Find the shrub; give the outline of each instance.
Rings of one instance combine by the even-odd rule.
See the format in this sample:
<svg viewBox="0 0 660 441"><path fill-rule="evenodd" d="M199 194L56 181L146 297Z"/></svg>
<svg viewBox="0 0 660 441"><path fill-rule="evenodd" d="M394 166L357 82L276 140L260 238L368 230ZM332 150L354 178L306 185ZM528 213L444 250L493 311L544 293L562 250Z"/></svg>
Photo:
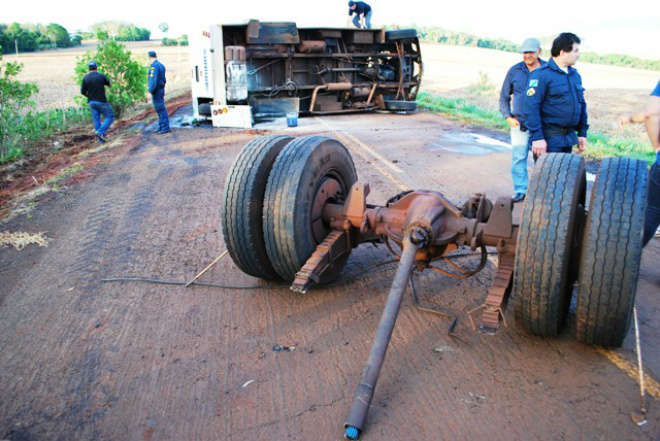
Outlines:
<svg viewBox="0 0 660 441"><path fill-rule="evenodd" d="M188 46L189 44L187 35L183 35L177 39L163 38L161 44L164 46Z"/></svg>
<svg viewBox="0 0 660 441"><path fill-rule="evenodd" d="M9 163L14 161L23 155L23 151L19 148L11 147L6 154L0 154L0 164Z"/></svg>
<svg viewBox="0 0 660 441"><path fill-rule="evenodd" d="M106 88L106 95L118 118L123 112L135 103L144 99L147 91L147 67L132 59L131 54L123 45L113 41L100 42L96 52L88 52L77 60L74 79L80 85L83 77L88 73L88 64L92 59L98 63L99 71L108 77L113 87ZM75 101L81 104L86 103L86 97L78 96Z"/></svg>
<svg viewBox="0 0 660 441"><path fill-rule="evenodd" d="M21 63L3 62L0 54L0 158L4 158L9 155L10 149L18 144L19 140L16 132L20 125L18 121L24 109L28 109L34 107L35 103L30 99L32 95L38 92L38 87L32 83L23 83L12 79L19 74L23 66Z"/></svg>

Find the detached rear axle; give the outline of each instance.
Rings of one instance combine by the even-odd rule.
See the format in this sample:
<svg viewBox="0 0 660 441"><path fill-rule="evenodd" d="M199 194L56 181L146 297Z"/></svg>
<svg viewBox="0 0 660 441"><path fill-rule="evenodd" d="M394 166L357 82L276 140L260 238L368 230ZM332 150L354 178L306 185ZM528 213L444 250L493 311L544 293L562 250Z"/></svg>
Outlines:
<svg viewBox="0 0 660 441"><path fill-rule="evenodd" d="M526 331L543 336L557 336L563 326L577 281L577 336L580 341L607 347L620 347L628 331L638 276L647 180L645 163L620 157L604 159L594 187L588 216L585 209L586 181L584 161L580 156L561 154L543 155L534 168L520 225L513 225L511 199L502 197L493 202L479 193L459 207L434 190L406 192L391 198L384 207L366 204L370 186L359 182L348 150L335 139L314 136L295 139L285 136L267 136L248 142L235 161L225 187L223 229L227 250L238 267L246 273L263 279L292 281L291 290L305 294L314 284L327 284L337 279L353 248L362 243L382 243L400 260L381 321L345 427L345 438L357 439L364 424L406 287L413 270L431 269L455 278L468 278L486 266L486 247L497 247L499 259L494 281L483 304L479 332L494 333L503 321L509 297L513 299L516 318ZM464 246L482 250L478 267L466 270L450 259L452 252ZM435 266L441 260L454 269L454 273ZM395 244L402 250L398 253L391 244Z"/></svg>

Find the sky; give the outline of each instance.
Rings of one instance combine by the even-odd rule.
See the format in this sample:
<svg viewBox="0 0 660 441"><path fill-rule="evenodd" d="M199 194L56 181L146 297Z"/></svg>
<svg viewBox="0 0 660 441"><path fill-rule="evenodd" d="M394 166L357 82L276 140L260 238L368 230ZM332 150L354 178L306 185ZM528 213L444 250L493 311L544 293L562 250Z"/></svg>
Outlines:
<svg viewBox="0 0 660 441"><path fill-rule="evenodd" d="M373 8L372 22L373 28L391 24L441 27L491 38L504 38L520 44L527 37L545 38L566 31L576 33L582 40L582 50L603 53L624 53L650 59L660 59L660 2L656 0L639 0L631 2L615 2L571 0L553 0L544 10L541 2L499 2L491 0L417 0L407 3L400 0L366 0ZM71 32L88 29L91 24L105 20L122 20L150 29L154 39L164 36L156 27L163 21L171 27L166 36L172 38L184 34L193 35L211 24L246 22L253 18L262 21L294 21L300 27L345 27L347 22L347 0L312 0L298 1L256 0L228 1L224 0L167 1L113 0L109 2L97 2L74 0L30 0L27 8L23 2L4 0L0 12L0 23L59 23Z"/></svg>

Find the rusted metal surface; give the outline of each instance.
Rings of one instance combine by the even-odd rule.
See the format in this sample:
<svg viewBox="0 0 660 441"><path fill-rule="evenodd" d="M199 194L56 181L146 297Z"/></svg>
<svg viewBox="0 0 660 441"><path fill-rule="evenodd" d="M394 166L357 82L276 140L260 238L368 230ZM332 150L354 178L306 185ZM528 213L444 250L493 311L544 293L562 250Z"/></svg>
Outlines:
<svg viewBox="0 0 660 441"><path fill-rule="evenodd" d="M489 220L484 229L484 236L503 238L508 238L512 237L512 231L513 227L512 216L513 204L511 198L507 197L501 197L497 199L489 216Z"/></svg>
<svg viewBox="0 0 660 441"><path fill-rule="evenodd" d="M319 283L324 272L331 267L333 262L341 257L351 249L348 233L345 231L332 231L326 238L316 249L299 272L296 275L290 290L302 293L306 293L313 283Z"/></svg>
<svg viewBox="0 0 660 441"><path fill-rule="evenodd" d="M299 46L299 50L303 53L323 53L326 49L326 45L325 41L317 41L307 40L302 42Z"/></svg>
<svg viewBox="0 0 660 441"><path fill-rule="evenodd" d="M511 289L514 269L515 255L511 254L501 254L499 258L499 264L491 287L489 290L484 306L481 318L482 322L478 329L482 332L492 334L499 328L500 323L504 321L504 313Z"/></svg>
<svg viewBox="0 0 660 441"><path fill-rule="evenodd" d="M247 27L246 38L247 43L252 44L298 44L300 41L297 28L295 23L266 23L255 20L250 20Z"/></svg>
<svg viewBox="0 0 660 441"><path fill-rule="evenodd" d="M346 91L350 90L353 86L351 83L345 82L347 83L330 83L322 85L317 86L313 91L311 101L309 108L310 113L314 113L314 110L317 97L319 91L323 90L328 91Z"/></svg>
<svg viewBox="0 0 660 441"><path fill-rule="evenodd" d="M467 278L477 273L486 263L486 246L497 247L499 255L498 271L485 303L479 309L484 309L481 330L491 332L498 329L506 306L511 285L518 228L512 221L513 204L509 198L498 198L494 204L483 195L479 194L465 203L462 208L458 208L439 192L419 191L404 193L391 199L387 206L367 205L367 197L370 190L368 184L356 181L343 204L328 202L322 209L322 220L333 230L350 232L354 245L380 238L396 257L400 257L389 245L389 240L401 246L406 232L415 227L426 232L425 241L416 251L415 262L420 269L429 268L450 277ZM444 256L464 245L481 249L482 263L476 270L462 269ZM455 272L451 273L434 266L430 263L440 259L444 260ZM319 207L315 205L314 211L318 214Z"/></svg>
<svg viewBox="0 0 660 441"><path fill-rule="evenodd" d="M326 225L322 218L323 208L329 200L334 200L341 191L341 187L338 181L332 178L328 178L322 182L318 189L312 205L312 225L311 225L314 238L317 243L321 243L330 232L330 230Z"/></svg>
<svg viewBox="0 0 660 441"><path fill-rule="evenodd" d="M352 430L357 430L357 435L362 431L371 402L373 398L377 381L389 344L399 311L405 289L412 273L417 250L426 242L427 232L422 228L413 226L403 240L403 250L399 266L395 275L374 341L364 370L359 384L355 398L345 425L348 435Z"/></svg>

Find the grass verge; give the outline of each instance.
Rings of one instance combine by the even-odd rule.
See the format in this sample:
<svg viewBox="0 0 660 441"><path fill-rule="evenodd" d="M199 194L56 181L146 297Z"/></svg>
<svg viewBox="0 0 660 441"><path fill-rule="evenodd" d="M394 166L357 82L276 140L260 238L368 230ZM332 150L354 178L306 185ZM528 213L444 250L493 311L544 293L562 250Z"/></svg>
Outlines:
<svg viewBox="0 0 660 441"><path fill-rule="evenodd" d="M459 98L448 98L422 91L417 98L418 106L452 119L480 126L508 132L509 126L498 112L481 108L465 99ZM656 156L649 143L628 137L624 135L616 136L610 136L593 131L588 134L588 147L585 156L598 159L606 157L628 157L646 161L649 165L655 163Z"/></svg>
<svg viewBox="0 0 660 441"><path fill-rule="evenodd" d="M85 124L91 124L91 115L87 107L69 107L58 109L52 109L44 111L29 111L22 115L17 116L12 123L12 129L7 133L9 147L6 154L0 154L0 164L13 162L25 154L29 154L31 149L36 148L55 135L67 131L73 127Z"/></svg>
<svg viewBox="0 0 660 441"><path fill-rule="evenodd" d="M508 125L499 113L481 108L463 98L447 98L426 92L420 92L417 97L417 103L419 107L427 109L452 119L476 125L500 130L504 131L508 131Z"/></svg>

